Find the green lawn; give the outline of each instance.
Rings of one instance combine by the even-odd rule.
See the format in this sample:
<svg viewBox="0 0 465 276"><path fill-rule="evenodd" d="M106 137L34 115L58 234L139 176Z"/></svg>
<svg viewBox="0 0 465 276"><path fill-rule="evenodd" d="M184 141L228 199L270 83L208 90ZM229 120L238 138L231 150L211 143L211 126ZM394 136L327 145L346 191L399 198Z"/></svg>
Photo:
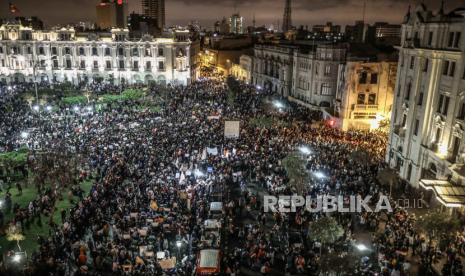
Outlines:
<svg viewBox="0 0 465 276"><path fill-rule="evenodd" d="M50 228L49 223L50 218L41 214L41 224L38 223L38 218L34 220L23 234L25 235L25 240L20 241L21 248L27 252L28 256L37 249L37 238L39 235L48 237ZM17 196L18 194L16 187L9 190L12 195L13 204L17 203L22 207L26 207L32 199L33 200L36 196L37 192L35 187L29 186L31 187L24 187L23 192L21 196ZM55 204L56 210L53 215L53 220L56 224L61 225L61 211L64 209L68 210L72 205L67 196L63 196L63 199ZM7 250L15 249L16 245L16 241L8 241L4 235L0 239L0 252L4 252ZM84 191L84 194L88 194L93 183L89 181L81 182L81 187ZM5 216L5 224L13 218L12 210L11 212ZM2 199L5 195L5 191L0 193ZM74 196L74 204L77 202L78 198ZM67 195L67 191L62 194Z"/></svg>

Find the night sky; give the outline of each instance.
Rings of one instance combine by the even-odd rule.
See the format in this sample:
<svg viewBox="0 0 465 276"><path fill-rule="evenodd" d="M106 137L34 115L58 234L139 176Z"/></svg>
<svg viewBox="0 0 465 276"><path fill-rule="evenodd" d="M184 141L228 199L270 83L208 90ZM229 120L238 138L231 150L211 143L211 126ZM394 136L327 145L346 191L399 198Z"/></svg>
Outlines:
<svg viewBox="0 0 465 276"><path fill-rule="evenodd" d="M245 25L252 25L252 17L255 12L257 24L276 24L278 20L282 20L284 0L170 0L166 0L167 24L186 24L190 20L198 20L203 26L210 28L214 21L230 15L237 9L245 19ZM0 0L0 17L7 18L11 16L8 7L8 2L13 2L20 11L22 16L38 16L48 25L69 23L79 21L95 21L96 15L95 6L101 0ZM363 0L293 0L293 25L310 25L322 23L329 21L344 25L362 18ZM407 10L409 3L419 2L412 0L367 0L366 22L385 21L393 23L400 23ZM446 11L450 10L459 6L465 6L464 0L446 0ZM129 11L140 12L140 0L129 0ZM435 9L439 8L440 0L423 0L426 5Z"/></svg>

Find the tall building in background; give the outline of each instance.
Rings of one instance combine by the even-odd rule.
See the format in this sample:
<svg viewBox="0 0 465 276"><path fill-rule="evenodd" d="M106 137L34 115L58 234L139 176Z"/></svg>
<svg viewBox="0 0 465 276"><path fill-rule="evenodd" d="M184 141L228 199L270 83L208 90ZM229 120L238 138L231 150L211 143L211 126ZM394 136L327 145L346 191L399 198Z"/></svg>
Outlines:
<svg viewBox="0 0 465 276"><path fill-rule="evenodd" d="M108 29L114 27L124 28L127 26L127 22L128 8L127 1L119 0L103 0L96 6L97 20L97 24L100 28L104 29Z"/></svg>
<svg viewBox="0 0 465 276"><path fill-rule="evenodd" d="M283 33L287 32L288 31L292 28L292 19L291 14L292 16L291 7L291 0L286 0L284 12L282 29Z"/></svg>
<svg viewBox="0 0 465 276"><path fill-rule="evenodd" d="M165 26L165 1L163 0L142 0L142 11L145 16L158 19L157 20L157 22L158 28L163 29Z"/></svg>
<svg viewBox="0 0 465 276"><path fill-rule="evenodd" d="M239 13L235 13L237 14L233 14L229 19L229 32L235 34L242 34L243 32L243 17L241 17Z"/></svg>

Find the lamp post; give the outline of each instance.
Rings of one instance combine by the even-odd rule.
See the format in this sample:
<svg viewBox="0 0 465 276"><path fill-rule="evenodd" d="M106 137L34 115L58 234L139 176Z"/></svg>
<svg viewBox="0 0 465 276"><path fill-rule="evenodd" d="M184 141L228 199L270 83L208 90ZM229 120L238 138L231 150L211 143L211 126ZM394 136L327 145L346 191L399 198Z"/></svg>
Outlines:
<svg viewBox="0 0 465 276"><path fill-rule="evenodd" d="M180 257L180 250L182 245L182 241L181 240L177 240L176 242L177 252L177 256L178 260L176 261L179 261Z"/></svg>

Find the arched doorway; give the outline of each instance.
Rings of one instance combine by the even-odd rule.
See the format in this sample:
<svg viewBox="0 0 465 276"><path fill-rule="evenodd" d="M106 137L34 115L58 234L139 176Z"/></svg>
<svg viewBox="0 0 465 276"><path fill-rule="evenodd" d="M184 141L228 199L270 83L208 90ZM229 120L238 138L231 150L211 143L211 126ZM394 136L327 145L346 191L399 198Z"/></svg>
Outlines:
<svg viewBox="0 0 465 276"><path fill-rule="evenodd" d="M153 84L154 80L153 76L151 74L147 74L144 79L145 84L149 85L152 84Z"/></svg>
<svg viewBox="0 0 465 276"><path fill-rule="evenodd" d="M158 75L157 82L158 84L164 86L166 85L166 80L165 76L161 75L159 77Z"/></svg>

